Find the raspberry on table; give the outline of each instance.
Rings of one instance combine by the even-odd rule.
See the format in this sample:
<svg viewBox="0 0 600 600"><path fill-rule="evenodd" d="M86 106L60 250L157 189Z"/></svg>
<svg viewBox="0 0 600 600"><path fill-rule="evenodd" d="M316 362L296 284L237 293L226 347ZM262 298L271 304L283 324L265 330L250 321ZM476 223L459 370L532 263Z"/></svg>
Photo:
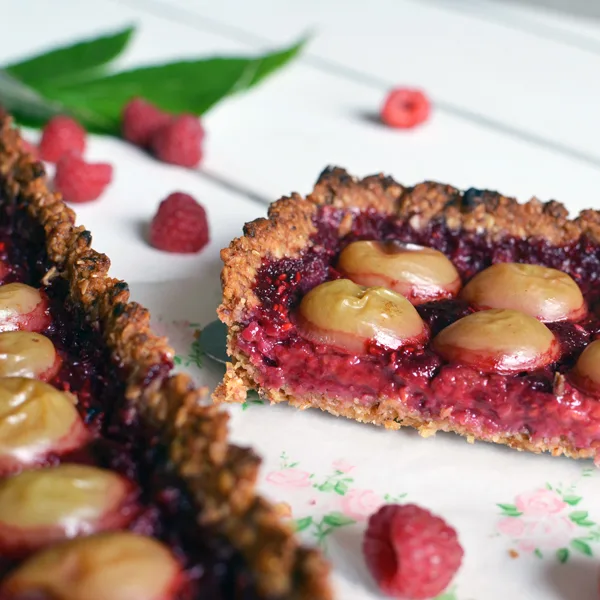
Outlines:
<svg viewBox="0 0 600 600"><path fill-rule="evenodd" d="M71 154L66 154L57 164L54 182L55 189L62 194L64 201L75 203L83 203L95 200L99 197L112 180L113 172L112 165L105 163L88 163L78 156Z"/></svg>
<svg viewBox="0 0 600 600"><path fill-rule="evenodd" d="M406 505L386 505L370 517L363 543L363 551L368 568L382 591L390 596L414 600L423 600L435 597L446 589L460 566L463 555L463 550L458 540L456 531L441 518L434 515L427 510L413 504Z"/></svg>
<svg viewBox="0 0 600 600"><path fill-rule="evenodd" d="M412 128L425 122L429 117L431 109L430 103L427 97L422 91L408 88L398 88L393 90L389 93L381 110L380 116L383 123L391 127L405 129Z"/></svg>
<svg viewBox="0 0 600 600"><path fill-rule="evenodd" d="M173 118L169 123L159 128L152 137L151 149L156 158L164 162L190 168L198 166L202 158L202 143L204 136L204 130L198 118L190 114L185 114Z"/></svg>
<svg viewBox="0 0 600 600"><path fill-rule="evenodd" d="M209 241L209 228L205 209L190 195L180 192L174 192L162 201L156 214L151 222L150 231L150 242L155 248L174 253L192 253L199 252Z"/></svg>
<svg viewBox="0 0 600 600"><path fill-rule="evenodd" d="M169 114L160 110L159 108L143 99L138 97L133 99L125 106L122 116L122 132L124 139L140 147L147 148L150 144L152 137L156 132L159 129L170 122L172 118Z"/></svg>
<svg viewBox="0 0 600 600"><path fill-rule="evenodd" d="M72 118L65 116L57 116L50 119L43 130L39 147L39 153L41 158L47 162L56 163L67 153L78 155L83 154L86 144L86 132L84 128Z"/></svg>

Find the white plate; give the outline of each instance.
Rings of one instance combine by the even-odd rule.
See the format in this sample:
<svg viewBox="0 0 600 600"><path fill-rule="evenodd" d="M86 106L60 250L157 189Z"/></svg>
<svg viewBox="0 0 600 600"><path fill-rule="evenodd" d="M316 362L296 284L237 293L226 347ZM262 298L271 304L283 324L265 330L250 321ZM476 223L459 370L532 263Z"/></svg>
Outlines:
<svg viewBox="0 0 600 600"><path fill-rule="evenodd" d="M382 597L365 568L361 547L367 516L385 502L414 502L435 512L455 527L465 551L464 563L452 587L438 600L596 600L600 543L600 476L590 462L533 455L483 443L472 445L449 433L422 440L413 430L390 431L330 416L314 410L300 411L286 406L248 405L228 407L231 415L231 438L237 443L252 445L264 459L259 488L272 502L286 502L306 544L320 546L332 562L336 597L342 600L369 600ZM155 328L169 336L178 353L179 368L190 373L198 383L213 388L222 376L223 367L198 354L193 332L213 320L220 293L218 277L212 272L205 277L201 273L192 281L132 285L133 296L153 311Z"/></svg>

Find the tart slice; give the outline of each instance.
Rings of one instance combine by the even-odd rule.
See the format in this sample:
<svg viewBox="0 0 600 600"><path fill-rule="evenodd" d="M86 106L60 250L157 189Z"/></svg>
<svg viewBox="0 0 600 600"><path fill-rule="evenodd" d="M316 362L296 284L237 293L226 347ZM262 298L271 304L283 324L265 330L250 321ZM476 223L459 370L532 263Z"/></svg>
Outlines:
<svg viewBox="0 0 600 600"><path fill-rule="evenodd" d="M287 402L298 408L316 407L335 415L392 428L414 426L423 436L450 430L469 439L500 443L518 449L600 460L600 363L597 359L600 339L600 213L588 209L571 221L564 206L554 201L543 203L535 198L523 204L494 192L471 189L464 193L448 185L426 182L409 189L382 175L357 180L338 168L324 170L311 194L305 198L295 194L272 204L267 218L246 224L243 235L223 251L223 300L218 312L228 329L229 362L224 380L213 395L216 402L242 402L250 388L272 403Z"/></svg>
<svg viewBox="0 0 600 600"><path fill-rule="evenodd" d="M205 390L196 389L187 376L172 374L173 350L150 330L148 311L129 300L128 285L108 276L109 259L91 249L91 233L74 224L74 213L48 190L43 166L25 153L18 133L7 114L0 113L0 599L121 600L330 600L326 563L320 554L298 545L289 526L279 520L277 511L254 491L260 460L251 450L228 444L227 414L204 404Z"/></svg>

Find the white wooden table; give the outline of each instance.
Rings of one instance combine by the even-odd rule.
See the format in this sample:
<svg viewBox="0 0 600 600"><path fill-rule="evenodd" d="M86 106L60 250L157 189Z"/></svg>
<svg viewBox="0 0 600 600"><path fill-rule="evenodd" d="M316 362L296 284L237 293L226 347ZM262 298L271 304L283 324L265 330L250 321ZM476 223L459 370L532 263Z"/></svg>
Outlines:
<svg viewBox="0 0 600 600"><path fill-rule="evenodd" d="M563 201L573 212L588 207L600 208L600 23L518 4L485 0L210 0L18 0L0 0L0 64L54 45L135 22L140 29L122 62L128 65L213 54L251 53L287 44L310 30L314 36L301 58L251 92L223 102L203 120L208 133L202 167L194 172L161 164L117 139L94 137L90 143L89 159L110 160L116 166L115 182L99 202L77 207L79 221L93 231L95 248L111 256L114 275L131 282L134 295L152 295L151 309L206 323L213 318L219 295L219 250L241 231L242 223L265 214L267 203L291 191L308 192L321 169L334 163L360 176L383 171L407 185L431 178L463 188L476 187L497 190L524 200L532 196ZM160 200L174 190L188 191L208 208L212 232L211 246L197 256L176 256L155 251L145 242L144 231ZM434 102L433 116L425 126L408 132L386 129L373 120L388 89L398 84L424 88ZM255 439L260 452L270 450Z"/></svg>
<svg viewBox="0 0 600 600"><path fill-rule="evenodd" d="M259 88L221 104L204 119L208 134L205 163L196 173L159 164L118 140L98 138L91 143L91 158L114 160L117 180L100 203L79 207L80 220L93 229L96 246L112 256L114 274L134 282L196 275L215 259L216 251L238 233L242 222L265 212L264 204L292 191L307 192L323 166L336 163L359 175L383 171L408 184L432 178L463 187L485 187L526 199L533 195L561 200L575 210L600 204L600 22L588 22L487 0L373 0L368 3L337 0L253 0L97 0L88 3L71 0L0 0L0 61L9 61L60 42L136 22L140 29L124 60L128 65L212 53L250 53L288 43L310 30L315 36L302 57ZM141 231L160 198L176 187L192 192L210 209L214 240L209 251L197 257L175 257L156 252L146 246ZM368 118L378 110L387 89L396 84L422 87L436 103L433 117L425 127L411 132L388 131ZM129 260L135 245L135 263Z"/></svg>

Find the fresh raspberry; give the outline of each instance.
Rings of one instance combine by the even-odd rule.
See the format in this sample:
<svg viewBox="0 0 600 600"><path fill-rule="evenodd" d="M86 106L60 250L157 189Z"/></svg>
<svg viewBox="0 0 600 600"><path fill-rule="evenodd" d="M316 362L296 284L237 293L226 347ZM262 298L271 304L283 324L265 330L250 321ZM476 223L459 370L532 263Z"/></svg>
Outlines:
<svg viewBox="0 0 600 600"><path fill-rule="evenodd" d="M56 116L47 123L43 131L39 147L41 158L46 161L56 163L67 153L79 155L83 154L86 143L86 132L76 121L69 117L65 116Z"/></svg>
<svg viewBox="0 0 600 600"><path fill-rule="evenodd" d="M174 118L167 124L156 131L152 138L151 147L154 154L158 159L164 162L187 167L197 167L202 158L202 142L204 135L204 131L200 122L194 115L185 114Z"/></svg>
<svg viewBox="0 0 600 600"><path fill-rule="evenodd" d="M368 568L383 592L391 596L413 600L421 600L435 597L444 591L460 566L463 555L463 551L458 541L456 531L442 519L415 505L386 505L370 517L363 544L363 550Z"/></svg>
<svg viewBox="0 0 600 600"><path fill-rule="evenodd" d="M152 221L150 229L150 242L153 247L169 252L178 253L194 253L200 251L209 241L209 229L205 209L190 195L180 192L176 192L169 195L166 199L162 201L157 212Z"/></svg>
<svg viewBox="0 0 600 600"><path fill-rule="evenodd" d="M391 127L405 129L412 128L425 122L429 117L431 108L429 100L422 91L405 88L398 88L393 90L389 93L383 106L380 114L382 122Z"/></svg>
<svg viewBox="0 0 600 600"><path fill-rule="evenodd" d="M75 203L83 203L97 200L112 179L113 169L112 165L105 163L88 163L76 155L66 154L57 164L54 182L55 187L62 195L65 201Z"/></svg>
<svg viewBox="0 0 600 600"><path fill-rule="evenodd" d="M124 138L133 144L145 148L149 146L153 135L157 130L171 121L171 116L157 108L157 107L141 98L134 98L125 106L122 116L122 133Z"/></svg>

